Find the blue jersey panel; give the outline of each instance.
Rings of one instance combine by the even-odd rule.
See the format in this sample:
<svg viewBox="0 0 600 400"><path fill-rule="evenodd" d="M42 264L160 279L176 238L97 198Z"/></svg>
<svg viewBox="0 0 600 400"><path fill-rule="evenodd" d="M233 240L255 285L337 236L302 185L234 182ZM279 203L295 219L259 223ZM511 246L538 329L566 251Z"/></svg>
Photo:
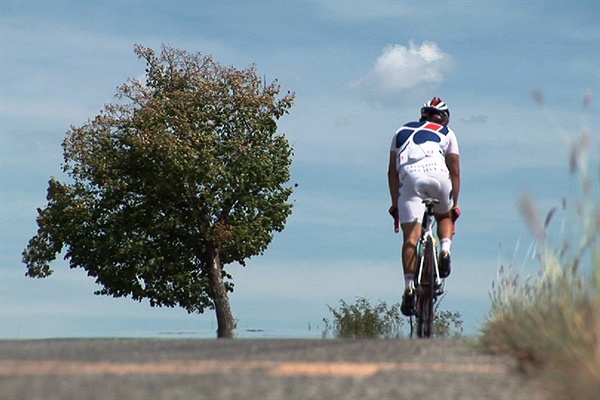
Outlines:
<svg viewBox="0 0 600 400"><path fill-rule="evenodd" d="M401 148L403 144L407 141L410 136L414 131L414 129L402 129L397 133L396 138L396 148Z"/></svg>
<svg viewBox="0 0 600 400"><path fill-rule="evenodd" d="M418 144L422 144L429 141L436 142L438 143L442 141L441 140L440 136L435 133L435 132L427 130L421 130L417 132L416 132L413 138L414 143Z"/></svg>

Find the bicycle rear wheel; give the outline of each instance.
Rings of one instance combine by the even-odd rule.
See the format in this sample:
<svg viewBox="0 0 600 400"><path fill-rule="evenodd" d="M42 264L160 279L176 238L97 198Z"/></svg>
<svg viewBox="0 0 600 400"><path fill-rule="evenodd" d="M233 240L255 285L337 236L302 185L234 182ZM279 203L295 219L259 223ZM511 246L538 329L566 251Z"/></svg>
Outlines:
<svg viewBox="0 0 600 400"><path fill-rule="evenodd" d="M435 249L433 241L430 238L425 244L424 254L423 252L424 261L422 266L423 270L422 281L417 290L417 336L428 338L433 335L434 305L435 297L435 269L434 265Z"/></svg>

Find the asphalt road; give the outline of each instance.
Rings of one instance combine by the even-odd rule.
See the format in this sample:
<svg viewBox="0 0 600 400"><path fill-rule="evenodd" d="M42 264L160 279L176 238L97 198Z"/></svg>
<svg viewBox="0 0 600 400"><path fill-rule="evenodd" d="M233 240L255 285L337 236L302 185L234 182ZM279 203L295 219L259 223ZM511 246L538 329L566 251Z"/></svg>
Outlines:
<svg viewBox="0 0 600 400"><path fill-rule="evenodd" d="M535 400L544 398L517 372L516 363L511 359L482 353L463 341L447 339L417 340L299 340L237 339L233 340L161 339L67 339L63 340L0 341L0 398L4 400L21 399L76 400L93 399L111 400L116 399L241 399L245 400L322 399L386 399Z"/></svg>

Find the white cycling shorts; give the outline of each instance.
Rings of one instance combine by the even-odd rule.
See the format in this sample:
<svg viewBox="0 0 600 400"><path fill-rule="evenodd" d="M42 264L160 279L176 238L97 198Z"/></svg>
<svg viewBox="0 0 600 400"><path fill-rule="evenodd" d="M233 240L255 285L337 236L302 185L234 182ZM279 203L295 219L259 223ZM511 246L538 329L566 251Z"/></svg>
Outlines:
<svg viewBox="0 0 600 400"><path fill-rule="evenodd" d="M422 203L423 199L432 197L440 201L434 207L434 213L444 213L450 211L452 204L452 186L448 169L443 159L439 158L428 157L415 163L402 166L399 171L400 179L400 186L398 204L400 223L421 222L426 206Z"/></svg>

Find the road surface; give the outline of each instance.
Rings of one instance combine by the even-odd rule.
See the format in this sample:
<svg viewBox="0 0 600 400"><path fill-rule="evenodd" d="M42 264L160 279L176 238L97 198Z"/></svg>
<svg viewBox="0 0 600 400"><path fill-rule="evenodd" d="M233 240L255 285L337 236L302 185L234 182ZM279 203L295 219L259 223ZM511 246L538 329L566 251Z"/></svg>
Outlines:
<svg viewBox="0 0 600 400"><path fill-rule="evenodd" d="M450 339L414 340L299 340L241 339L227 340L205 339L59 339L61 340L0 341L0 398L4 400L21 399L75 400L96 399L108 400L139 399L211 399L275 400L292 399L364 399L507 400L542 400L543 396L531 386L517 370L515 360L482 353L464 341Z"/></svg>

